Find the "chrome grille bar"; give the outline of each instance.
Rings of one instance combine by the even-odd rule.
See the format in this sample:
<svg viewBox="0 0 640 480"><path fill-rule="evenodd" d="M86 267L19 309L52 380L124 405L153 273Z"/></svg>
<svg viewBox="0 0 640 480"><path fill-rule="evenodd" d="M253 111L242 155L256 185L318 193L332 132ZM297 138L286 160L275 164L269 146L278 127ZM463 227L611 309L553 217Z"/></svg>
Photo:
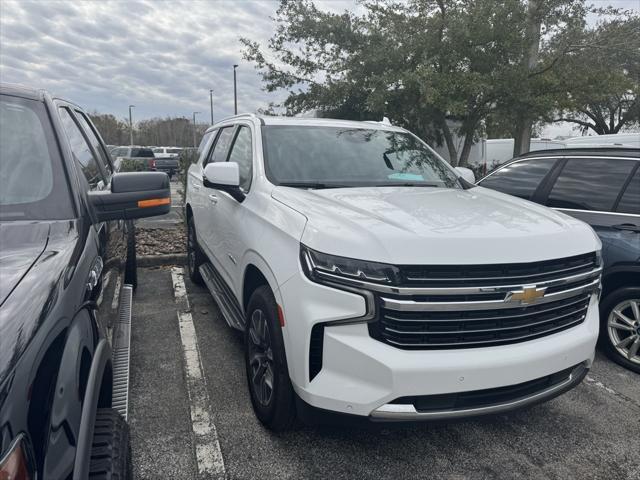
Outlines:
<svg viewBox="0 0 640 480"><path fill-rule="evenodd" d="M381 297L382 306L387 309L401 311L455 311L478 310L487 310L513 308L517 305L501 300L467 301L463 302L425 302L410 300ZM592 291L599 286L600 281L599 277L584 285L549 294L537 300L536 304L543 304L568 298Z"/></svg>

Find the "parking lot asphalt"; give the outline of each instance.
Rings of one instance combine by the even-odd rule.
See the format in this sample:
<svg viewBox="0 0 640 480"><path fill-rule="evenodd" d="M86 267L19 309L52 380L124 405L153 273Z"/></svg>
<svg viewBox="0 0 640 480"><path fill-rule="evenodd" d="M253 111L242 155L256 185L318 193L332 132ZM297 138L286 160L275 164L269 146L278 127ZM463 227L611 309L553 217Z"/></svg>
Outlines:
<svg viewBox="0 0 640 480"><path fill-rule="evenodd" d="M640 479L640 378L599 355L588 377L580 386L558 398L525 411L450 424L374 424L364 427L300 427L289 433L274 434L262 427L253 414L246 385L241 335L228 327L207 290L191 283L184 277L208 398L209 414L214 421L227 479L321 478L326 479L408 479L417 478L473 479ZM170 267L140 270L138 289L134 299L130 417L134 478L207 478L198 474L189 407L190 403Z"/></svg>

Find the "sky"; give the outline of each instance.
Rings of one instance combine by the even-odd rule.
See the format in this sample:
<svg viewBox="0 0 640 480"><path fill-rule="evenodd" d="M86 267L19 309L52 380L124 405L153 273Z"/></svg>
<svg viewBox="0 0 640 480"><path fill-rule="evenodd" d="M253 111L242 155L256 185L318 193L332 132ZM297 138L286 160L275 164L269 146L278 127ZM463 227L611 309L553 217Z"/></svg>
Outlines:
<svg viewBox="0 0 640 480"><path fill-rule="evenodd" d="M265 45L274 30L273 16L279 2L267 0L209 0L70 1L58 0L23 1L0 0L0 81L23 84L44 89L80 104L87 110L113 114L119 118L128 118L128 105L133 104L134 121L159 116L184 116L190 118L195 110L200 122L210 122L209 90L214 89L214 120L233 114L233 65L237 63L238 111L247 112L284 100L286 92L267 93L263 90L260 77L252 64L242 60L240 37L247 37ZM316 0L320 8L336 11L358 8L355 0ZM631 9L640 9L640 0L594 0L599 5L610 4ZM567 125L544 130L545 137L572 131Z"/></svg>

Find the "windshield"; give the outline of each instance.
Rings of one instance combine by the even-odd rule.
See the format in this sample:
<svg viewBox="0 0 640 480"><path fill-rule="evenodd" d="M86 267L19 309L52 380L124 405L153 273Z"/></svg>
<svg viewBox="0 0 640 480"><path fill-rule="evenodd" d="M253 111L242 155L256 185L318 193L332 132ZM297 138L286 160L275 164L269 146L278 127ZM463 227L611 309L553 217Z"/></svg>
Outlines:
<svg viewBox="0 0 640 480"><path fill-rule="evenodd" d="M167 148L167 153L170 154L179 154L181 153L181 149L177 148L169 148L168 150Z"/></svg>
<svg viewBox="0 0 640 480"><path fill-rule="evenodd" d="M0 97L0 220L48 220L72 218L73 212L60 157L44 104L39 101L4 95Z"/></svg>
<svg viewBox="0 0 640 480"><path fill-rule="evenodd" d="M436 154L414 136L407 133L387 130L308 126L265 126L264 130L265 160L268 177L274 184L315 188L373 186L421 186L461 188L456 175Z"/></svg>

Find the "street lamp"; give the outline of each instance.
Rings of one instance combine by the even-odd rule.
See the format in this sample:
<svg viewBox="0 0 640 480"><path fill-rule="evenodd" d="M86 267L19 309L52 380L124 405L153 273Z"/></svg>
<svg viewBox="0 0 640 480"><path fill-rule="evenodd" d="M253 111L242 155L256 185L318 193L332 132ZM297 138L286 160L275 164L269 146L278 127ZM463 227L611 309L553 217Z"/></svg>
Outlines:
<svg viewBox="0 0 640 480"><path fill-rule="evenodd" d="M213 89L211 89L209 90L210 94L210 108L211 120L211 124L212 126L214 122L213 117Z"/></svg>
<svg viewBox="0 0 640 480"><path fill-rule="evenodd" d="M234 113L236 116L238 112L237 107L237 89L236 74L236 70L239 65L235 64L233 66L234 92Z"/></svg>
<svg viewBox="0 0 640 480"><path fill-rule="evenodd" d="M133 146L133 132L132 113L132 108L136 107L134 106L136 105L129 105L129 116L130 136L130 146Z"/></svg>
<svg viewBox="0 0 640 480"><path fill-rule="evenodd" d="M202 112L193 112L193 147L197 147L196 140L196 114L200 114Z"/></svg>

